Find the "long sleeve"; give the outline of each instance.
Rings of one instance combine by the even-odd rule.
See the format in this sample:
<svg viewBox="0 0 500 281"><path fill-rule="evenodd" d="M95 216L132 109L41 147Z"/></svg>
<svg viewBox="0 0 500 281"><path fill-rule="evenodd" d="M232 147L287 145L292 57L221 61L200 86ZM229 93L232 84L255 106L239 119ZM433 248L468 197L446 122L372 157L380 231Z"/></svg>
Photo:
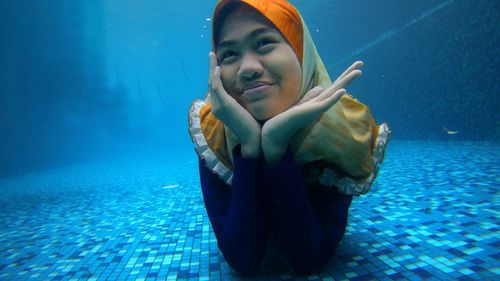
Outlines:
<svg viewBox="0 0 500 281"><path fill-rule="evenodd" d="M257 271L264 256L267 243L267 231L264 211L262 173L262 165L261 160L245 159L241 157L240 145L233 150L233 157L235 166L232 183L232 188L228 186L206 167L201 159L199 165L202 190L208 215L215 233L220 248L227 262L237 271L244 274L250 274Z"/></svg>
<svg viewBox="0 0 500 281"><path fill-rule="evenodd" d="M297 273L310 273L316 271L330 259L345 231L347 220L347 212L353 197L340 194L332 188L327 188L317 185L307 191L301 171L289 148L281 162L271 167L264 167L264 178L270 211L273 232L279 243L282 250Z"/></svg>

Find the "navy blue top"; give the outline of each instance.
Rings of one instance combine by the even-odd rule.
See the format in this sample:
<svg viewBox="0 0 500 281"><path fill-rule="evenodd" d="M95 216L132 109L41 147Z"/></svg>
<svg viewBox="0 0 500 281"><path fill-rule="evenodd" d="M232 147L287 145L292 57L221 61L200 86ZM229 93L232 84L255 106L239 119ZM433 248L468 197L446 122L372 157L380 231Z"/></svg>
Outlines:
<svg viewBox="0 0 500 281"><path fill-rule="evenodd" d="M307 274L316 271L332 257L339 242L344 234L347 225L348 209L352 200L352 196L340 194L333 188L315 184L306 184L300 169L289 148L281 161L271 167L266 165L261 159L243 159L239 144L233 151L234 170L231 188L205 165L203 159L199 162L201 185L207 212L217 239L219 247L229 265L235 270L243 274L252 274L258 270L266 252L267 241L271 235L276 239L282 252L297 273Z"/></svg>

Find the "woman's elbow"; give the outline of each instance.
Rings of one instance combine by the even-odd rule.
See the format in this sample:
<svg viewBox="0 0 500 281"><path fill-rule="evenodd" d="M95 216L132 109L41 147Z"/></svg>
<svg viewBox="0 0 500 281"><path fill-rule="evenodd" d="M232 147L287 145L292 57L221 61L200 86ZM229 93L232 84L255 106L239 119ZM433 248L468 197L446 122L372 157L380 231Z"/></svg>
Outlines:
<svg viewBox="0 0 500 281"><path fill-rule="evenodd" d="M219 247L224 256L226 261L233 270L242 275L250 276L256 274L259 270L262 262L264 258L265 251L265 247L257 247L246 249L242 248L224 249L223 247Z"/></svg>
<svg viewBox="0 0 500 281"><path fill-rule="evenodd" d="M296 274L301 275L308 275L316 273L321 270L325 263L325 261L321 260L302 259L291 263L293 269Z"/></svg>
<svg viewBox="0 0 500 281"><path fill-rule="evenodd" d="M259 271L261 262L256 260L232 259L226 259L226 260L232 269L239 274L247 276L251 276L256 274Z"/></svg>
<svg viewBox="0 0 500 281"><path fill-rule="evenodd" d="M314 249L310 248L304 251L300 251L292 255L289 255L289 261L295 273L301 275L307 275L311 274L316 273L321 270L331 257L325 247L320 247Z"/></svg>

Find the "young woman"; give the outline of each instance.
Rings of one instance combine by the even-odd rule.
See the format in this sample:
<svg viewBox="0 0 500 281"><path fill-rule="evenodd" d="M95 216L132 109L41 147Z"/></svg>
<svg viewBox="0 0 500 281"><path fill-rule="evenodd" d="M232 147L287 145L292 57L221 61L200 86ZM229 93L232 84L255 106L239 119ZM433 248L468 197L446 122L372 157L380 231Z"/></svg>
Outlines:
<svg viewBox="0 0 500 281"><path fill-rule="evenodd" d="M360 195L368 191L375 176L390 132L385 124L377 126L370 114L368 108L347 94L345 89L349 83L361 75L362 62L355 62L332 84L315 47L306 25L297 10L285 0L221 0L216 7L213 19L213 52L209 53L209 91L205 101L196 100L190 110L190 132L198 152L201 183L206 208L221 251L230 266L239 273L248 274L257 272L264 258L275 244L297 273L310 273L318 270L331 258L346 229L348 212L353 195Z"/></svg>

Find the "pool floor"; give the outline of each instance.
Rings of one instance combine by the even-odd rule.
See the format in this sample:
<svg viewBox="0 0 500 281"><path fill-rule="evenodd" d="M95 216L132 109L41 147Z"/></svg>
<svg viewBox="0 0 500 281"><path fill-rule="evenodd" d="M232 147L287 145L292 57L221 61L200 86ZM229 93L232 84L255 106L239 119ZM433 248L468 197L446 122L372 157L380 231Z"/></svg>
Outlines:
<svg viewBox="0 0 500 281"><path fill-rule="evenodd" d="M296 276L287 268L280 265L267 268L252 278L245 278L233 272L222 257L205 211L199 184L196 156L176 161L126 159L79 164L0 180L0 280L500 280L500 211L499 207L500 175L500 142L460 142L392 141L389 146L376 183L369 194L354 199L350 212L349 226L333 260L319 273L307 276Z"/></svg>

